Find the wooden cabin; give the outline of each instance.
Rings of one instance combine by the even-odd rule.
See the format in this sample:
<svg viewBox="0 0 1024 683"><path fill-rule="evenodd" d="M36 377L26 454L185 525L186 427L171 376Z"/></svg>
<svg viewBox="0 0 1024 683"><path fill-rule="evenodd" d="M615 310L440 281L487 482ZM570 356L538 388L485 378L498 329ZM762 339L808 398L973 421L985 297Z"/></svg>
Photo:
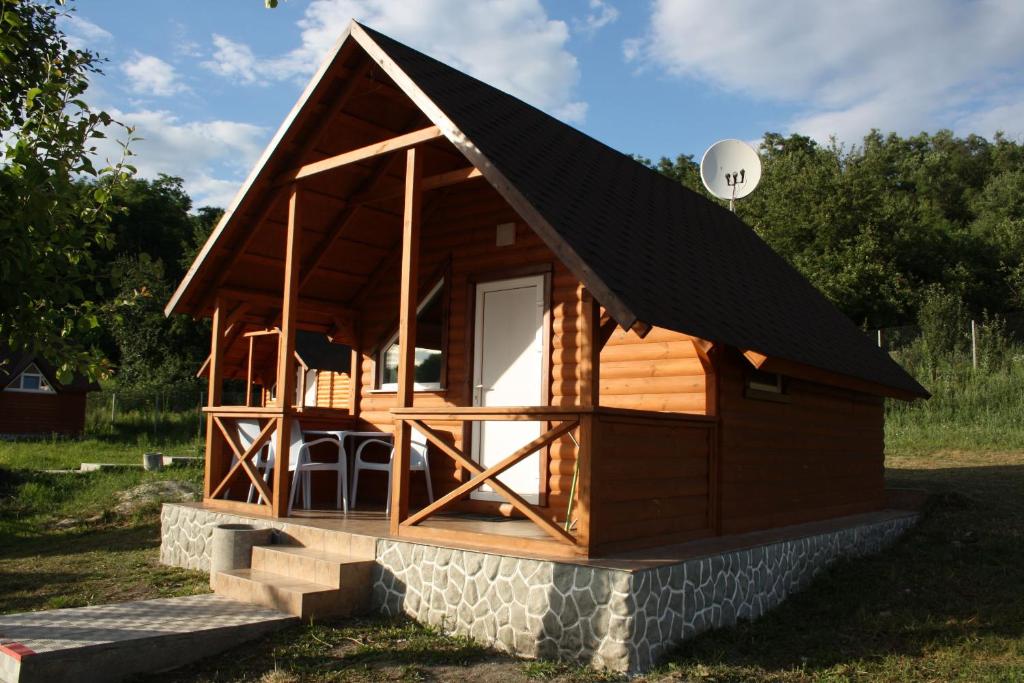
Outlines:
<svg viewBox="0 0 1024 683"><path fill-rule="evenodd" d="M524 102L353 21L284 123L169 302L165 311L212 318L205 500L210 508L278 517L287 515L288 469L279 464L265 485L250 460L270 440L282 454L292 420L306 429L350 429L395 435L389 533L394 537L584 557L878 510L884 505L883 397L924 398L928 393L732 213ZM297 340L310 333L351 350L348 400L304 406ZM521 519L535 535L455 530L445 521L463 515ZM434 502L428 504L422 478L409 476L410 440L418 433L428 441ZM221 382L231 375L263 389L247 406L222 405ZM263 431L250 448L238 444L232 424L242 418L259 420ZM244 503L250 481L267 495L261 503ZM386 492L381 478L367 501L383 504Z"/></svg>
<svg viewBox="0 0 1024 683"><path fill-rule="evenodd" d="M15 437L45 436L56 434L71 436L81 434L84 428L87 392L99 390L99 386L83 377L75 377L71 382L60 382L55 367L43 357L31 352L0 351L0 436Z"/></svg>

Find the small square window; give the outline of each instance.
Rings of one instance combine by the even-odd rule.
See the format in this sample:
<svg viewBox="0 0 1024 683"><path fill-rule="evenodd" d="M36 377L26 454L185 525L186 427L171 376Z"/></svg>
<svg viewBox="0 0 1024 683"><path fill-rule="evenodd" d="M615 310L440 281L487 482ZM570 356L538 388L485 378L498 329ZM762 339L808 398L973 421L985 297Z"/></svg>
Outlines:
<svg viewBox="0 0 1024 683"><path fill-rule="evenodd" d="M782 376L777 373L766 372L759 370L751 370L748 376L747 387L752 390L779 394L783 394L783 387Z"/></svg>

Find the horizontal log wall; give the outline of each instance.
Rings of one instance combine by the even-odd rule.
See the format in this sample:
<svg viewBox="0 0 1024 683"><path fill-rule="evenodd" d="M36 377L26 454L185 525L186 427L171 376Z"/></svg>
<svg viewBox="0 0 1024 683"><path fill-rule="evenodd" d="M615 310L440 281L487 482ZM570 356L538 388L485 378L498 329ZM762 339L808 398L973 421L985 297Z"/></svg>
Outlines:
<svg viewBox="0 0 1024 683"><path fill-rule="evenodd" d="M655 327L643 338L631 331L616 330L601 351L600 366L600 405L608 407L701 414L706 413L706 388L705 373L691 338L685 334Z"/></svg>
<svg viewBox="0 0 1024 683"><path fill-rule="evenodd" d="M618 549L646 547L683 541L713 534L712 507L716 430L714 421L689 418L655 418L597 415L593 417L592 446L590 532L591 553L603 553Z"/></svg>
<svg viewBox="0 0 1024 683"><path fill-rule="evenodd" d="M440 391L417 391L414 398L414 407L472 406L470 387L473 281L500 280L526 268L548 268L551 277L550 312L552 327L549 343L549 376L563 376L562 365L577 362L575 322L580 308L578 282L551 251L490 186L479 184L467 185L425 209L421 243L419 292L422 297L436 282L439 275L447 274L447 337L444 390ZM385 274L358 307L361 332L362 359L359 415L365 426L390 432L394 428L389 410L396 406L396 393L375 391L375 353L397 329L398 285L397 259L393 259ZM564 516L572 475L575 450L568 438L562 439L551 451L548 467L548 500L551 517ZM455 487L463 475L453 465L451 459L439 453L430 461L435 495ZM553 405L577 405L578 399L573 388L551 382ZM464 450L462 426L457 422L434 421L430 425L448 434L454 446ZM513 246L496 247L496 225L516 222L516 240ZM413 472L411 498L414 506L426 501L421 475ZM384 491L383 484L367 483L367 495ZM360 499L364 496L361 478ZM367 482L374 474L367 473Z"/></svg>
<svg viewBox="0 0 1024 683"><path fill-rule="evenodd" d="M721 423L721 533L739 533L879 509L884 505L884 457L883 406L880 398L788 378L783 402L745 397L746 361L732 349L718 361Z"/></svg>
<svg viewBox="0 0 1024 683"><path fill-rule="evenodd" d="M349 408L350 399L350 376L346 373L319 371L317 378L317 407L341 409Z"/></svg>

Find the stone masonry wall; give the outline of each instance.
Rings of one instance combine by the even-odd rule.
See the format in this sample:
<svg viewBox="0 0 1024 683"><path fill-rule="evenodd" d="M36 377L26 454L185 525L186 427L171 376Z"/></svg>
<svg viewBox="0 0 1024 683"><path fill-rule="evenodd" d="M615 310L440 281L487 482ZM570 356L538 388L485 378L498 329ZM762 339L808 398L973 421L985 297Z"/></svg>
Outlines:
<svg viewBox="0 0 1024 683"><path fill-rule="evenodd" d="M563 659L633 673L649 670L670 648L705 630L734 624L740 619L755 619L807 584L821 570L840 557L851 557L880 551L916 522L915 514L882 522L634 572L508 557L380 539L374 579L373 605L386 615L405 614L454 634L466 635L497 649L525 656Z"/></svg>
<svg viewBox="0 0 1024 683"><path fill-rule="evenodd" d="M815 575L837 559L875 553L890 544L918 520L910 513L883 521L699 558L646 570L630 571L504 556L382 539L376 540L376 564L373 577L373 609L388 616L404 614L450 633L468 636L484 644L523 656L568 660L633 673L649 670L671 648L703 631L757 618L809 583ZM237 516L185 505L167 504L162 511L161 563L209 571L211 533L216 524L245 522L261 528L271 527L308 546L309 527ZM372 544L360 554L374 555Z"/></svg>

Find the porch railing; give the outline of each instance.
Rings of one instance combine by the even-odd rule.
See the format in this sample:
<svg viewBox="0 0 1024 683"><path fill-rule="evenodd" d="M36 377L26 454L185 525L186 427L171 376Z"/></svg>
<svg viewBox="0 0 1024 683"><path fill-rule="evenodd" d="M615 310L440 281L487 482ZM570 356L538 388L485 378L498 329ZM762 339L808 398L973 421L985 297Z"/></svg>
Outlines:
<svg viewBox="0 0 1024 683"><path fill-rule="evenodd" d="M401 408L391 410L396 420L420 431L434 447L470 473L471 477L448 493L399 522L399 535L423 540L477 542L492 547L540 552L555 555L589 555L600 547L627 546L629 540L617 537L614 531L633 516L641 525L655 513L662 515L658 523L674 529L668 535L680 539L709 535L714 522L714 503L711 484L717 476L716 449L717 421L711 417L594 407ZM566 514L571 514L574 525L556 523L550 511L532 504L496 478L519 462L569 434L576 444L574 485ZM475 490L485 484L547 535L548 539L468 533L422 524ZM427 423L433 421L464 423L496 421L531 421L549 423L549 429L488 468L474 461ZM670 477L692 476L699 492L694 501L702 510L674 510L674 502L665 510L664 494L657 494L632 505L622 495L611 495L611 489L623 485L633 488L640 482L621 468L664 469ZM646 447L647 453L632 453L622 442L622 436L642 439L645 432L656 436Z"/></svg>

